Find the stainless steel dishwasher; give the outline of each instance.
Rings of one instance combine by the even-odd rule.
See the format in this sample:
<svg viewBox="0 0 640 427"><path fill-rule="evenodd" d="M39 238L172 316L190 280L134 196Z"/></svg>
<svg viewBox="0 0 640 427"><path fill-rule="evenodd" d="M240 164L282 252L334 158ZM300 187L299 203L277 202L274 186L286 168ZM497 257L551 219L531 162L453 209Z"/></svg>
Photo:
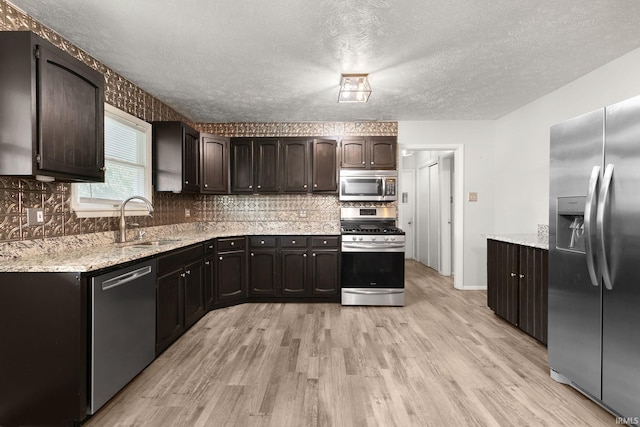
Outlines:
<svg viewBox="0 0 640 427"><path fill-rule="evenodd" d="M89 403L88 413L93 414L97 411L132 379L155 359L156 290L156 260L149 260L91 278L90 370Z"/></svg>

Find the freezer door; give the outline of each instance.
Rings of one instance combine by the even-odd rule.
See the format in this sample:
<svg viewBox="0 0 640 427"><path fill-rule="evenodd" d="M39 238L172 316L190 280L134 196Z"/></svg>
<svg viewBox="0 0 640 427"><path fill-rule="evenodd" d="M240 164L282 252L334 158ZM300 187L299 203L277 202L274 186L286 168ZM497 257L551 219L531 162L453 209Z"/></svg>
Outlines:
<svg viewBox="0 0 640 427"><path fill-rule="evenodd" d="M575 237L586 238L585 234L575 234L573 243L569 238L580 222L580 214L584 215L584 206L576 205L576 201L589 201L589 195L596 196L594 188L589 192L591 174L595 171L598 177L602 162L603 142L604 108L551 127L550 164L550 208L548 318L548 357L550 368L568 378L578 388L597 399L601 397L601 293L599 274L594 274L595 279L593 284L588 269L587 255L593 255L587 246L575 245ZM592 218L587 218L587 226L595 224L595 205ZM562 205L561 213L557 210L559 197Z"/></svg>
<svg viewBox="0 0 640 427"><path fill-rule="evenodd" d="M640 417L640 202L640 97L636 97L607 108L606 115L605 165L613 164L613 172L607 200L600 200L604 207L603 214L604 249L611 279L612 290L603 288L603 371L602 398L605 404L621 415L627 417Z"/></svg>

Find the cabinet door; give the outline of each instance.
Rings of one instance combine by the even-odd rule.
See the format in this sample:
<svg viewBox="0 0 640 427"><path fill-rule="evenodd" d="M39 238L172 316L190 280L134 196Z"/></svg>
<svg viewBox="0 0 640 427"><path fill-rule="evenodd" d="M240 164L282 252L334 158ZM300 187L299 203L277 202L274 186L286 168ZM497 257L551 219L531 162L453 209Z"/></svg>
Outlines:
<svg viewBox="0 0 640 427"><path fill-rule="evenodd" d="M301 297L308 296L308 253L307 249L283 249L281 251L281 292L282 296L296 296Z"/></svg>
<svg viewBox="0 0 640 427"><path fill-rule="evenodd" d="M255 172L256 176L256 192L260 193L265 192L280 192L280 147L278 139L274 138L261 138L255 141L256 157L256 168Z"/></svg>
<svg viewBox="0 0 640 427"><path fill-rule="evenodd" d="M171 343L181 335L185 329L184 320L184 300L182 280L183 269L180 268L157 279L157 302L156 325L156 354L158 354L168 347Z"/></svg>
<svg viewBox="0 0 640 427"><path fill-rule="evenodd" d="M341 145L341 168L367 168L366 159L367 152L365 146L365 137L347 137L342 140Z"/></svg>
<svg viewBox="0 0 640 427"><path fill-rule="evenodd" d="M396 137L368 137L368 167L371 169L396 169Z"/></svg>
<svg viewBox="0 0 640 427"><path fill-rule="evenodd" d="M253 140L250 138L232 138L230 143L231 145L231 191L235 193L253 193L253 186L254 176L253 165L254 161Z"/></svg>
<svg viewBox="0 0 640 427"><path fill-rule="evenodd" d="M229 192L228 182L229 143L227 138L214 135L204 134L201 137L201 177L202 175L200 192L208 194L225 194Z"/></svg>
<svg viewBox="0 0 640 427"><path fill-rule="evenodd" d="M276 292L278 280L278 258L276 249L255 249L251 248L249 262L249 273L250 277L249 282L249 292L251 296L274 296Z"/></svg>
<svg viewBox="0 0 640 427"><path fill-rule="evenodd" d="M196 192L200 190L199 181L199 176L200 172L199 167L199 136L198 132L186 126L183 126L183 182L183 189L186 191Z"/></svg>
<svg viewBox="0 0 640 427"><path fill-rule="evenodd" d="M283 159L283 170L282 179L284 192L307 192L309 189L309 181L310 177L309 168L309 144L306 139L294 138L287 138L282 141Z"/></svg>
<svg viewBox="0 0 640 427"><path fill-rule="evenodd" d="M499 279L499 265L500 261L499 254L499 242L488 238L487 243L487 304L489 308L495 312L497 305L497 283Z"/></svg>
<svg viewBox="0 0 640 427"><path fill-rule="evenodd" d="M320 250L312 249L311 264L312 295L337 295L339 287L339 254L338 250Z"/></svg>
<svg viewBox="0 0 640 427"><path fill-rule="evenodd" d="M243 251L224 252L218 253L217 278L217 300L220 302L242 298L247 296L246 287L246 257L244 249Z"/></svg>
<svg viewBox="0 0 640 427"><path fill-rule="evenodd" d="M197 322L205 313L204 270L202 261L199 260L185 266L184 275L184 280L185 328L188 328Z"/></svg>
<svg viewBox="0 0 640 427"><path fill-rule="evenodd" d="M313 172L313 192L337 192L338 188L338 166L337 157L337 141L324 139L314 139L313 144L312 168Z"/></svg>
<svg viewBox="0 0 640 427"><path fill-rule="evenodd" d="M514 325L518 325L519 293L519 284L518 245L504 242L496 242L497 246L497 271L495 285L496 297L496 304L495 313Z"/></svg>
<svg viewBox="0 0 640 427"><path fill-rule="evenodd" d="M38 92L37 106L40 123L38 134L39 169L43 171L71 175L93 181L104 182L104 79L86 71L85 66L58 49L44 45L38 47L39 60L37 60Z"/></svg>
<svg viewBox="0 0 640 427"><path fill-rule="evenodd" d="M522 330L540 341L546 344L547 334L547 304L548 262L548 251L541 249L525 246L519 246L519 325Z"/></svg>

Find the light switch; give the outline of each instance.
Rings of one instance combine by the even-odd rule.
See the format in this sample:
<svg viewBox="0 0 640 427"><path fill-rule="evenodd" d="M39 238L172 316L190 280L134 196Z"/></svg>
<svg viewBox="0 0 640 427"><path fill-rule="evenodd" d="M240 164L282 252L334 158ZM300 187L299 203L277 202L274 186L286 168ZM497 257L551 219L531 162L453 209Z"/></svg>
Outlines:
<svg viewBox="0 0 640 427"><path fill-rule="evenodd" d="M468 201L471 202L477 202L478 200L478 193L476 192L469 192L468 195Z"/></svg>

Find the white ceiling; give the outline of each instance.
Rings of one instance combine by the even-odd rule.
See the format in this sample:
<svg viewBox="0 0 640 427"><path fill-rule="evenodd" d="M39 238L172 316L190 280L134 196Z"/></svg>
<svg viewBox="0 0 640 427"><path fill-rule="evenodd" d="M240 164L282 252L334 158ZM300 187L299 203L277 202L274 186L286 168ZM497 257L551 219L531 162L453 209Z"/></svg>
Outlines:
<svg viewBox="0 0 640 427"><path fill-rule="evenodd" d="M482 119L496 119L640 46L640 0L229 0L9 0L81 48L195 122L252 122ZM337 104L340 73L369 73L373 92L367 105Z"/></svg>

